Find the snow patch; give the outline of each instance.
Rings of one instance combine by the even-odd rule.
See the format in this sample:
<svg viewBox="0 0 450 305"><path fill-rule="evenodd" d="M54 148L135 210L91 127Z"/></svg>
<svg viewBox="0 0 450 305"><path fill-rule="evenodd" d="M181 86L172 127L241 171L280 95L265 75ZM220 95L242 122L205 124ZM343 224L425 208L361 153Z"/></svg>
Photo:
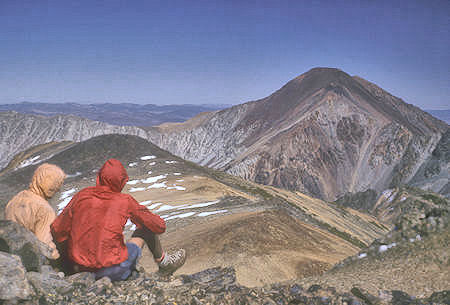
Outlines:
<svg viewBox="0 0 450 305"><path fill-rule="evenodd" d="M173 173L173 175L174 175L178 176L182 174L180 173Z"/></svg>
<svg viewBox="0 0 450 305"><path fill-rule="evenodd" d="M165 204L163 205L156 210L155 212L161 212L174 209L180 209L178 208L182 207L187 205L177 206L173 206Z"/></svg>
<svg viewBox="0 0 450 305"><path fill-rule="evenodd" d="M132 185L137 185L135 184L139 183L140 180L133 180L129 181L125 184Z"/></svg>
<svg viewBox="0 0 450 305"><path fill-rule="evenodd" d="M212 215L221 213L225 213L229 211L227 210L219 210L215 211L207 212L202 212L197 215L197 216L202 217L204 217Z"/></svg>
<svg viewBox="0 0 450 305"><path fill-rule="evenodd" d="M164 181L160 183L156 183L151 185L147 187L147 189L158 188L167 188L167 184L166 186L167 181Z"/></svg>
<svg viewBox="0 0 450 305"><path fill-rule="evenodd" d="M150 166L152 166L156 164L156 162L153 162L149 163Z"/></svg>
<svg viewBox="0 0 450 305"><path fill-rule="evenodd" d="M153 202L150 200L147 201L145 201L138 203L141 205L147 205Z"/></svg>
<svg viewBox="0 0 450 305"><path fill-rule="evenodd" d="M134 167L138 165L138 162L131 162L133 163L129 163L128 166L130 167Z"/></svg>
<svg viewBox="0 0 450 305"><path fill-rule="evenodd" d="M149 209L154 209L159 206L163 204L164 203L155 203L147 207Z"/></svg>
<svg viewBox="0 0 450 305"><path fill-rule="evenodd" d="M382 195L389 201L387 202L392 202L395 196L396 192L395 193L394 189L388 189L384 191L383 191Z"/></svg>
<svg viewBox="0 0 450 305"><path fill-rule="evenodd" d="M144 156L139 158L144 161L147 160L155 159L157 157L153 155L147 155L149 156Z"/></svg>
<svg viewBox="0 0 450 305"><path fill-rule="evenodd" d="M167 221L173 219L180 218L184 218L189 217L195 215L195 212L188 212L186 213L181 214L165 217L166 222Z"/></svg>
<svg viewBox="0 0 450 305"><path fill-rule="evenodd" d="M166 175L158 175L160 176L149 177L146 179L142 179L141 182L146 184L150 184L158 181L159 180L163 179L167 177Z"/></svg>
<svg viewBox="0 0 450 305"><path fill-rule="evenodd" d="M172 164L177 163L177 161L165 161L166 164Z"/></svg>
<svg viewBox="0 0 450 305"><path fill-rule="evenodd" d="M133 187L128 191L130 192L134 192L143 191L147 188L143 187Z"/></svg>
<svg viewBox="0 0 450 305"><path fill-rule="evenodd" d="M70 178L79 176L83 173L79 172L74 173L76 174L66 174L66 178Z"/></svg>
<svg viewBox="0 0 450 305"><path fill-rule="evenodd" d="M63 201L58 204L57 209L58 207L58 212L57 214L59 215L72 199L72 197L66 197Z"/></svg>
<svg viewBox="0 0 450 305"><path fill-rule="evenodd" d="M422 239L420 235L418 233L415 238L410 238L409 240L410 242L421 241Z"/></svg>
<svg viewBox="0 0 450 305"><path fill-rule="evenodd" d="M392 243L388 245L381 245L379 248L379 252L381 252L379 253L384 252L391 248L396 246L397 245L394 241L394 243Z"/></svg>
<svg viewBox="0 0 450 305"><path fill-rule="evenodd" d="M379 247L379 252L381 252L379 253L384 252L388 250L387 245L383 245Z"/></svg>
<svg viewBox="0 0 450 305"><path fill-rule="evenodd" d="M184 206L177 208L180 209L188 209L195 208L204 207L216 204L220 202L220 200L215 201L203 203L195 204L188 206Z"/></svg>
<svg viewBox="0 0 450 305"><path fill-rule="evenodd" d="M367 253L362 253L358 255L358 258L361 259L367 257Z"/></svg>
<svg viewBox="0 0 450 305"><path fill-rule="evenodd" d="M36 162L40 157L40 155L38 155L29 159L24 160L15 168L17 169L40 163L41 161Z"/></svg>
<svg viewBox="0 0 450 305"><path fill-rule="evenodd" d="M175 181L177 182L184 182L184 180L182 179L178 180Z"/></svg>
<svg viewBox="0 0 450 305"><path fill-rule="evenodd" d="M67 198L72 194L76 192L76 190L77 189L73 188L72 189L65 191L61 194L60 199L65 199Z"/></svg>

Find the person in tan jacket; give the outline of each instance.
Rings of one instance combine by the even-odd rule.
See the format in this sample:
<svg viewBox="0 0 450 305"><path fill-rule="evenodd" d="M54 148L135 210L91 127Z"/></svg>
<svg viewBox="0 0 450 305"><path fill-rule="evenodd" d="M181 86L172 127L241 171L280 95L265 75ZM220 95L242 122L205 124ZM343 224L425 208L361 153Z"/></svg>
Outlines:
<svg viewBox="0 0 450 305"><path fill-rule="evenodd" d="M46 163L39 166L35 171L28 189L20 192L11 199L6 206L5 217L7 220L11 220L20 224L35 234L38 239L48 245L53 249L52 256L55 260L60 257L50 231L50 226L56 217L55 211L49 204L47 200L53 196L60 188L66 176L62 169L55 165Z"/></svg>

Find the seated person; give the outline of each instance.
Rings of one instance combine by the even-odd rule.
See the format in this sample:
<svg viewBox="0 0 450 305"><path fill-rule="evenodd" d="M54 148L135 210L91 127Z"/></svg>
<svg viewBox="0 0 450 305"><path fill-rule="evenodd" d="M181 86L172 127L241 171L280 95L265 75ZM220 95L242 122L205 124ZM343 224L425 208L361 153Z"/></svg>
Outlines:
<svg viewBox="0 0 450 305"><path fill-rule="evenodd" d="M67 243L67 258L73 265L75 272L82 271L94 272L97 279L107 275L111 280L126 280L132 272L141 254L141 249L146 242L159 266L159 272L166 275L171 274L184 264L186 256L184 248L170 255L163 251L158 235L164 233L166 228L165 221L157 215L150 212L146 207L141 205L130 195L121 192L129 178L121 162L115 159L110 159L103 166L98 173L96 186L86 188L77 193L56 219L51 226L53 236L58 243ZM123 233L124 227L129 218L137 227L130 240L125 244Z"/></svg>
<svg viewBox="0 0 450 305"><path fill-rule="evenodd" d="M5 210L5 219L11 220L20 224L35 234L38 239L48 245L53 249L52 258L56 259L60 256L50 233L50 226L56 217L55 211L49 204L47 200L53 196L60 188L66 176L64 172L58 166L46 163L39 166L35 171L28 189L20 192L11 199L8 203Z"/></svg>

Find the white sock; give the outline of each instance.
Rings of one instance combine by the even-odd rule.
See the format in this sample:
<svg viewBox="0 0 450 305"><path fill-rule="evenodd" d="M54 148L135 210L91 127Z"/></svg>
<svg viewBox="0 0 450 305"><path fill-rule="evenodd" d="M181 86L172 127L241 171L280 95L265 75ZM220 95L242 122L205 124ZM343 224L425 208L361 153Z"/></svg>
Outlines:
<svg viewBox="0 0 450 305"><path fill-rule="evenodd" d="M169 262L169 255L166 253L164 253L162 260L158 263L160 266L164 266L168 264Z"/></svg>

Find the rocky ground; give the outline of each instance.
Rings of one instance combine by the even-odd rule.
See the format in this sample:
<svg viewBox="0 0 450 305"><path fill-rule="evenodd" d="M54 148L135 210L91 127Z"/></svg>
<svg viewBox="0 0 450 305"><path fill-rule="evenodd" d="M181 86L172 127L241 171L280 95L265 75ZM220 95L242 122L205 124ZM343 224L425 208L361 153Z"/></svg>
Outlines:
<svg viewBox="0 0 450 305"><path fill-rule="evenodd" d="M440 195L409 188L396 189L385 193L372 211L383 221L348 208L324 202L304 195L248 182L221 172L203 168L175 157L136 137L126 136L102 136L58 150L48 161L62 166L69 175L61 192L50 202L58 212L76 191L94 183L96 171L108 156L119 158L127 168L131 180L124 191L133 195L140 203L166 219L169 229L161 238L166 249L185 247L189 256L186 264L171 278L162 278L158 276L150 253L144 251L138 270L129 281L112 283L107 279L94 280L91 274L65 275L52 267L46 257L48 249L38 242L31 233L12 223L0 219L0 300L1 304L290 304L449 304L449 201ZM12 195L25 187L38 163L16 169L12 168L0 174L0 201L7 202ZM52 155L52 147L45 147L46 154ZM126 226L127 235L132 229L131 223ZM25 161L18 158L17 165ZM31 158L39 152L32 151Z"/></svg>
<svg viewBox="0 0 450 305"><path fill-rule="evenodd" d="M316 284L306 286L296 283L276 284L259 288L250 288L237 284L235 270L231 268L211 268L195 274L166 277L162 277L157 273L147 273L142 269L133 273L130 280L112 283L107 277L96 280L92 273L85 272L67 276L51 267L43 254L46 249L32 234L21 227L8 221L0 221L0 304L100 304L199 304L308 304L448 304L450 300L450 291L436 292L426 298L415 298L401 291L395 290L385 290L376 296L359 287L355 286L344 292L338 291L332 287L326 287Z"/></svg>

